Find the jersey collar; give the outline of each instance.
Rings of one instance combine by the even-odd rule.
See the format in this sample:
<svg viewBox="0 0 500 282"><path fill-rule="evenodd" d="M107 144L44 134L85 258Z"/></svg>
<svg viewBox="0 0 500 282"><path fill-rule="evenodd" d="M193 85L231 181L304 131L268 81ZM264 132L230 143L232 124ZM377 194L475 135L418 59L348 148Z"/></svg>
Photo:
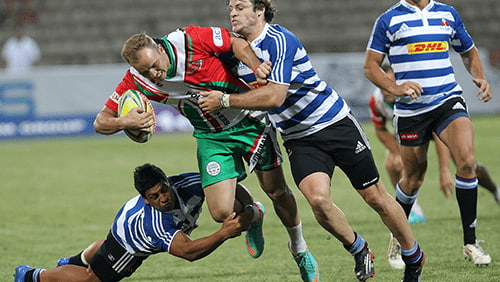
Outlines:
<svg viewBox="0 0 500 282"><path fill-rule="evenodd" d="M407 0L400 0L401 5L402 5L407 8L414 12L417 12L421 10L417 7L407 2ZM430 0L427 6L425 7L424 7L423 11L427 11L431 9L434 5L435 1L434 0Z"/></svg>
<svg viewBox="0 0 500 282"><path fill-rule="evenodd" d="M159 39L157 38L154 39L156 43L161 44L161 45L164 49L166 51L168 58L169 56L170 64L168 71L167 69L167 74L166 79L170 79L176 76L176 72L177 60L176 53L172 44L168 41L166 37L164 37Z"/></svg>

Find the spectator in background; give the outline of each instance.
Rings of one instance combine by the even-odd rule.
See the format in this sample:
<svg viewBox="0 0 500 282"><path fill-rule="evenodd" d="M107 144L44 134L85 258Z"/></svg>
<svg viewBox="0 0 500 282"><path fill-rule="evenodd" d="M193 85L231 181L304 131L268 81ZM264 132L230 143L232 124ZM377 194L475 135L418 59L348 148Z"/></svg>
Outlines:
<svg viewBox="0 0 500 282"><path fill-rule="evenodd" d="M22 22L17 25L15 33L13 36L6 40L2 49L1 58L6 68L6 72L14 74L25 73L31 70L32 66L40 59L41 53L38 45L36 41L24 33L24 25Z"/></svg>

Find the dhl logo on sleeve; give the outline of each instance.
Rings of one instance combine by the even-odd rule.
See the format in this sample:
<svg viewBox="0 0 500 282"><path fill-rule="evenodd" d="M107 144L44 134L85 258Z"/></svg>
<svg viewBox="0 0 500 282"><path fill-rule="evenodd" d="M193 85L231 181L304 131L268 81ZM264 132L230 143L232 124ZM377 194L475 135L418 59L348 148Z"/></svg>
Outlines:
<svg viewBox="0 0 500 282"><path fill-rule="evenodd" d="M421 42L409 44L407 46L408 50L408 54L416 54L429 53L442 52L446 52L448 49L448 42L444 41L432 41L430 42Z"/></svg>

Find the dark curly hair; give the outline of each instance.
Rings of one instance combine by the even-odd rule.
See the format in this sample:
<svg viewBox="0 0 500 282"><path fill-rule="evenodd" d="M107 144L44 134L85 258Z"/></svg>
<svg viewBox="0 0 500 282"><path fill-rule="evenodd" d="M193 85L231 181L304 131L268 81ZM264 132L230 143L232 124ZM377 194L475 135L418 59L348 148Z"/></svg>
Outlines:
<svg viewBox="0 0 500 282"><path fill-rule="evenodd" d="M158 167L152 164L147 163L143 165L136 167L134 173L134 185L137 191L143 196L145 196L146 191L159 183L165 182L166 183L171 183L163 171Z"/></svg>
<svg viewBox="0 0 500 282"><path fill-rule="evenodd" d="M265 20L267 23L271 23L273 19L275 14L277 11L272 0L250 0L253 4L253 10L256 11L264 8L265 10L264 16ZM229 0L226 0L226 5L229 5Z"/></svg>

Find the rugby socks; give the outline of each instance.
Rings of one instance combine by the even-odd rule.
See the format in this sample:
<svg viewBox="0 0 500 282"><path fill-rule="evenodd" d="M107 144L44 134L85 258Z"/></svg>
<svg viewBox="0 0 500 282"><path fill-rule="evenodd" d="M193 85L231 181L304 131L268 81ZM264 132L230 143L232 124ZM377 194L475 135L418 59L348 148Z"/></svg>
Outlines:
<svg viewBox="0 0 500 282"><path fill-rule="evenodd" d="M396 186L396 201L402 206L407 217L408 217L411 211L413 205L416 200L418 193L411 195L404 192L400 186L400 185L399 181Z"/></svg>
<svg viewBox="0 0 500 282"><path fill-rule="evenodd" d="M40 281L39 276L40 273L46 269L36 268L34 269L32 269L26 272L24 279L25 282L38 282Z"/></svg>
<svg viewBox="0 0 500 282"><path fill-rule="evenodd" d="M69 258L69 260L68 264L73 265L81 266L83 267L87 267L88 265L84 257L84 251L83 251L78 254L74 256Z"/></svg>
<svg viewBox="0 0 500 282"><path fill-rule="evenodd" d="M355 237L355 239L353 243L349 245L344 245L344 248L348 251L354 256L356 254L360 252L366 247L367 247L367 243L364 238L363 238L355 232L354 231Z"/></svg>
<svg viewBox="0 0 500 282"><path fill-rule="evenodd" d="M460 212L462 223L464 238L464 244L474 244L476 240L475 230L476 226L477 204L477 191L478 181L477 177L470 179L462 178L456 175L456 197L458 204Z"/></svg>
<svg viewBox="0 0 500 282"><path fill-rule="evenodd" d="M259 206L255 203L254 203L250 205L246 205L248 206L244 208L246 208L250 206L253 210L254 213L253 214L252 222L256 222L262 218L263 217L263 213Z"/></svg>
<svg viewBox="0 0 500 282"><path fill-rule="evenodd" d="M420 263L421 260L423 256L423 253L420 248L416 240L414 246L412 249L408 250L401 249L401 254L402 258L406 265L410 265Z"/></svg>
<svg viewBox="0 0 500 282"><path fill-rule="evenodd" d="M305 239L303 238L302 231L302 223L300 222L297 226L291 227L287 227L286 229L289 235L290 241L290 251L294 254L296 254L304 252L307 250L307 245Z"/></svg>

